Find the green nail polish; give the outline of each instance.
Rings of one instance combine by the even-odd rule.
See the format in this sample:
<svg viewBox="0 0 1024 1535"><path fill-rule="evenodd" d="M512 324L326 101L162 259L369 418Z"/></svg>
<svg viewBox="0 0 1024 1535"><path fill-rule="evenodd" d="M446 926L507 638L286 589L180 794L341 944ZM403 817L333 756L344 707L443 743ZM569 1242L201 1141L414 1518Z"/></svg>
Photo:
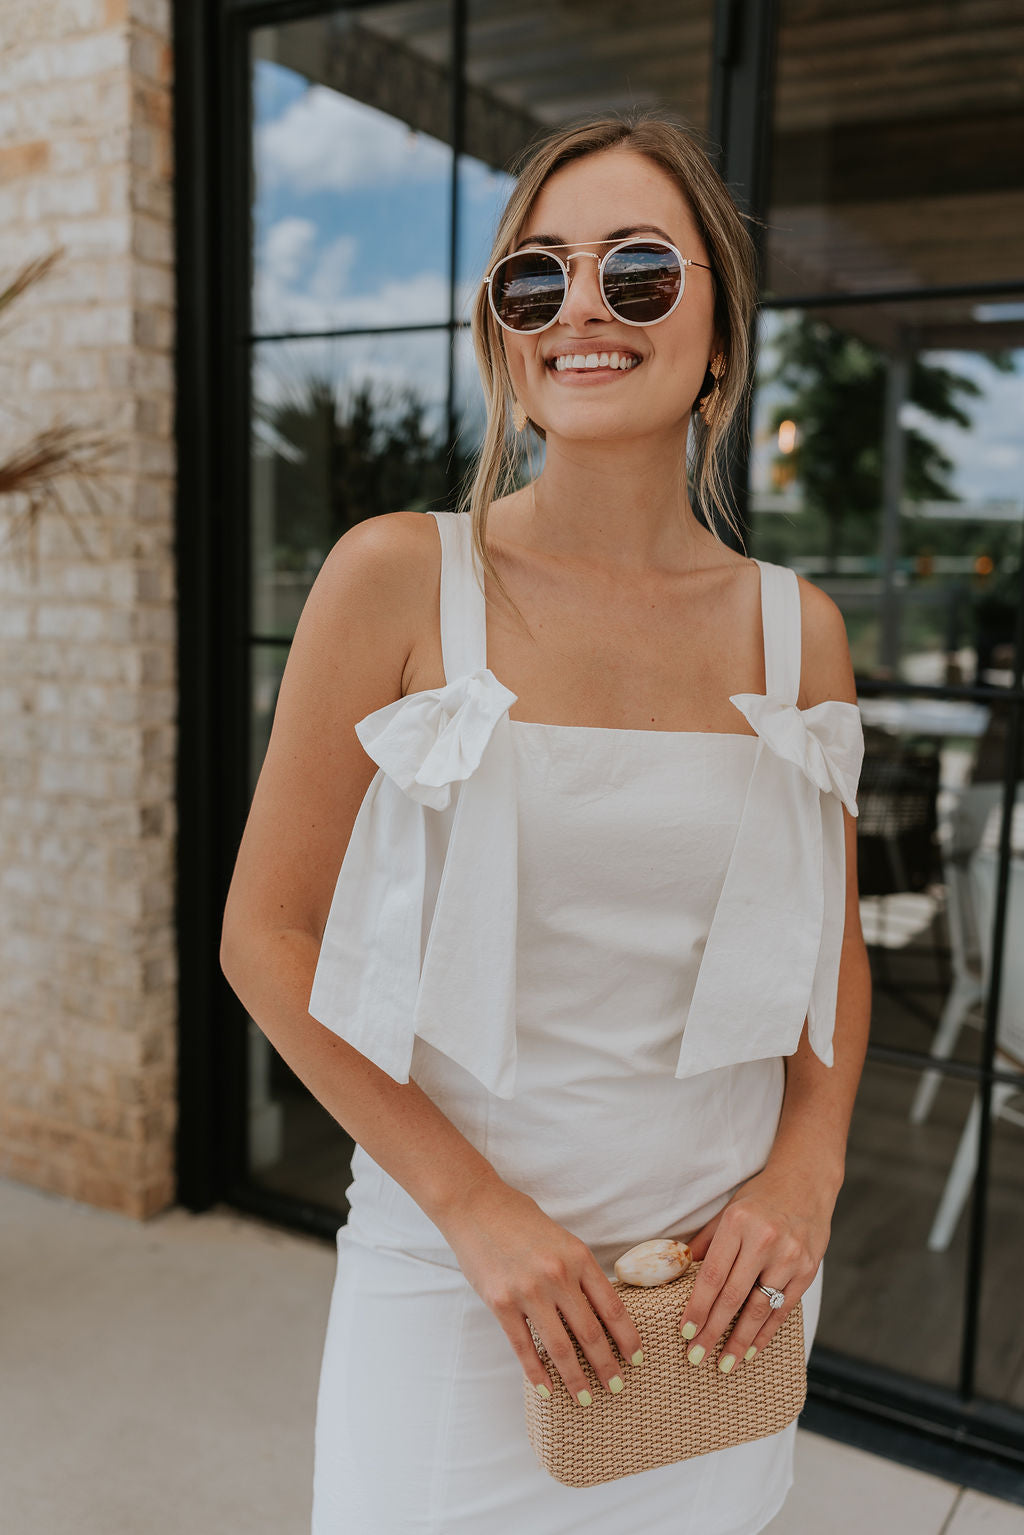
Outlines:
<svg viewBox="0 0 1024 1535"><path fill-rule="evenodd" d="M631 1357L631 1363L635 1366L642 1364L644 1357L643 1350L641 1349L635 1352Z"/></svg>
<svg viewBox="0 0 1024 1535"><path fill-rule="evenodd" d="M584 1389L579 1392L577 1398L580 1404L584 1406L588 1406L592 1404L592 1397L589 1391Z"/></svg>
<svg viewBox="0 0 1024 1535"><path fill-rule="evenodd" d="M736 1361L735 1357L732 1353L723 1355L719 1362L719 1369L724 1373L731 1371Z"/></svg>
<svg viewBox="0 0 1024 1535"><path fill-rule="evenodd" d="M536 1392L543 1398L550 1398L551 1394L549 1387L543 1383L536 1383L535 1388Z"/></svg>
<svg viewBox="0 0 1024 1535"><path fill-rule="evenodd" d="M611 1393L616 1394L622 1391L624 1384L620 1376L616 1375L609 1380L608 1387Z"/></svg>
<svg viewBox="0 0 1024 1535"><path fill-rule="evenodd" d="M703 1345L696 1344L689 1351L687 1357L690 1362L696 1365L700 1363L704 1356L706 1351Z"/></svg>
<svg viewBox="0 0 1024 1535"><path fill-rule="evenodd" d="M682 1335L685 1339L689 1340L693 1338L697 1331L697 1325L689 1321L682 1327Z"/></svg>
<svg viewBox="0 0 1024 1535"><path fill-rule="evenodd" d="M756 1346L751 1345L747 1350L744 1356L744 1360L748 1362L753 1359L757 1352Z"/></svg>

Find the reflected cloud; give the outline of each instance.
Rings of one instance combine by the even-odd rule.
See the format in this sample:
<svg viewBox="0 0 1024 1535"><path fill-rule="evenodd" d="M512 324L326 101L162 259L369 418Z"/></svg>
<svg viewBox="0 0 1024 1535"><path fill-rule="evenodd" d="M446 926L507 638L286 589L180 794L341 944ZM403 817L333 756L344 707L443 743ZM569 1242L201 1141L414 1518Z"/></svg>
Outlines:
<svg viewBox="0 0 1024 1535"><path fill-rule="evenodd" d="M258 181L270 185L285 184L298 193L325 191L345 192L355 188L437 181L442 184L449 175L450 153L447 148L421 133L411 130L385 113L314 84L299 98L289 103L279 115L258 125L254 134L254 154Z"/></svg>

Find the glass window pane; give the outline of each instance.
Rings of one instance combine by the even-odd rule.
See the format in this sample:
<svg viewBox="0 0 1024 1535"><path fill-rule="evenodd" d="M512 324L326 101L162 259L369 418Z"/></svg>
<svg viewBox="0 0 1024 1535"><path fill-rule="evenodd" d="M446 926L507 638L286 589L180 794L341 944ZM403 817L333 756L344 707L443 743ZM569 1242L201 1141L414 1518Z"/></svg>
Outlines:
<svg viewBox="0 0 1024 1535"><path fill-rule="evenodd" d="M849 616L855 665L859 674L923 684L966 683L1006 684L1011 680L1013 624L1020 583L1021 536L1024 504L1024 307L1018 303L956 299L762 311L750 469L751 542L759 556L789 563L830 591Z"/></svg>
<svg viewBox="0 0 1024 1535"><path fill-rule="evenodd" d="M459 164L458 309L463 314L471 287L483 276L498 213L510 187L506 168L536 134L586 113L649 105L670 109L704 131L709 119L713 8L711 0L697 0L680 8L644 0L626 7L601 0L582 5L576 0L513 4L510 0L469 0L466 44L465 153Z"/></svg>
<svg viewBox="0 0 1024 1535"><path fill-rule="evenodd" d="M274 1192L337 1211L342 1220L347 1214L346 1188L350 1180L350 1162L354 1141L287 1066L251 1017L246 1019L247 1090L247 1172L254 1182ZM266 753L288 651L285 643L276 645L254 644L250 649L251 706L250 711L250 795L254 790ZM304 595L292 598L300 610Z"/></svg>
<svg viewBox="0 0 1024 1535"><path fill-rule="evenodd" d="M290 637L310 586L328 551L346 529L364 518L395 510L421 510L446 500L447 387L449 350L447 331L258 343L253 354L252 492L253 624L257 635Z"/></svg>
<svg viewBox="0 0 1024 1535"><path fill-rule="evenodd" d="M1024 78L1019 66L1024 46L1024 14L1018 0L999 0L987 5L922 6L915 0L899 0L868 8L834 0L781 0L778 42L766 288L772 295L917 288L956 284L996 283L1021 278L1019 230L1024 226Z"/></svg>
<svg viewBox="0 0 1024 1535"><path fill-rule="evenodd" d="M830 1242L824 1260L821 1315L814 1344L901 1374L953 1388L958 1384L964 1295L963 1229L958 1232L956 1255L942 1263L928 1247L928 1238L973 1091L972 1084L947 1077L924 1126L912 1125L909 1115L919 1080L917 1072L867 1061L852 1119L844 1182L836 1204Z"/></svg>
<svg viewBox="0 0 1024 1535"><path fill-rule="evenodd" d="M431 26L421 34L407 26L396 29L395 6L381 5L258 29L252 34L253 150L253 330L260 334L447 322L449 315L451 184L449 50L449 6L437 3L430 8Z"/></svg>
<svg viewBox="0 0 1024 1535"><path fill-rule="evenodd" d="M982 1281L976 1381L978 1394L1019 1409L1024 1408L1024 1361L1020 1317L1020 1279L1024 1257L1024 1060L1018 1060L1019 1085L996 1083L991 1090L992 1125L987 1202L985 1254ZM1014 1009L1019 1030L1022 991L1018 978L1016 994L1007 1000ZM970 1220L969 1204L957 1223L956 1238L963 1240L959 1227ZM957 1185L950 1182L951 1215L958 1205ZM965 1144L970 1149L972 1125L964 1121ZM1019 934L1022 916L1013 918L1014 935Z"/></svg>

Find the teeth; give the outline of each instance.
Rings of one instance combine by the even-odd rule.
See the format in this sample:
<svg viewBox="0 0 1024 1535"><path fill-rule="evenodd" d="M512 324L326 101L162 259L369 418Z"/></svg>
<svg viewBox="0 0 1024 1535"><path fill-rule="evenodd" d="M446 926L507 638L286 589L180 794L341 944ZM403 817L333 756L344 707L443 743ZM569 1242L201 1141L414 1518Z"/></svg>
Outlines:
<svg viewBox="0 0 1024 1535"><path fill-rule="evenodd" d="M556 371L580 370L603 367L627 371L638 364L639 358L631 354L614 351L610 353L574 354L564 354L557 357L554 364Z"/></svg>

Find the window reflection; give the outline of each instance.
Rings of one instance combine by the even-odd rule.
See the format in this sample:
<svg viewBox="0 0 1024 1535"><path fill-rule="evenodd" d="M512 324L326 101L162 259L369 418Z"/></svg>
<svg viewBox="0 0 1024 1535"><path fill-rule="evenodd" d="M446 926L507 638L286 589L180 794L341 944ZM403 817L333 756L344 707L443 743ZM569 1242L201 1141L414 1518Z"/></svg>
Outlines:
<svg viewBox="0 0 1024 1535"><path fill-rule="evenodd" d="M447 322L449 310L449 251L451 212L451 149L444 141L450 108L446 65L417 52L414 43L386 37L379 27L389 9L385 6L257 30L253 35L253 327L257 334Z"/></svg>
<svg viewBox="0 0 1024 1535"><path fill-rule="evenodd" d="M918 1082L918 1073L868 1060L854 1107L847 1152L845 1180L838 1197L824 1268L821 1317L814 1344L882 1368L954 1388L960 1370L965 1263L932 1252L927 1244L929 1230L971 1101L972 1084L953 1078L946 1079L926 1125L912 1125L908 1114ZM958 1233L956 1253L963 1258L964 1231Z"/></svg>
<svg viewBox="0 0 1024 1535"><path fill-rule="evenodd" d="M1024 322L1010 318L978 323L967 302L921 301L912 304L763 312L750 474L752 531L760 556L791 564L830 591L847 617L853 661L860 674L924 684L1009 683L1024 509L1024 437Z"/></svg>
<svg viewBox="0 0 1024 1535"><path fill-rule="evenodd" d="M782 0L777 54L772 182L769 214L767 291L774 296L1005 282L1019 277L1019 241L1010 234L1024 225L1024 173L1018 146L1024 141L1024 84L1018 64L1024 44L1024 15L1017 0L944 7L940 16L906 0L868 9L831 0Z"/></svg>
<svg viewBox="0 0 1024 1535"><path fill-rule="evenodd" d="M260 636L290 636L316 573L330 548L351 525L368 517L396 510L423 510L446 499L448 337L443 331L368 337L263 343L255 348L253 366L254 395L252 437L253 623Z"/></svg>

